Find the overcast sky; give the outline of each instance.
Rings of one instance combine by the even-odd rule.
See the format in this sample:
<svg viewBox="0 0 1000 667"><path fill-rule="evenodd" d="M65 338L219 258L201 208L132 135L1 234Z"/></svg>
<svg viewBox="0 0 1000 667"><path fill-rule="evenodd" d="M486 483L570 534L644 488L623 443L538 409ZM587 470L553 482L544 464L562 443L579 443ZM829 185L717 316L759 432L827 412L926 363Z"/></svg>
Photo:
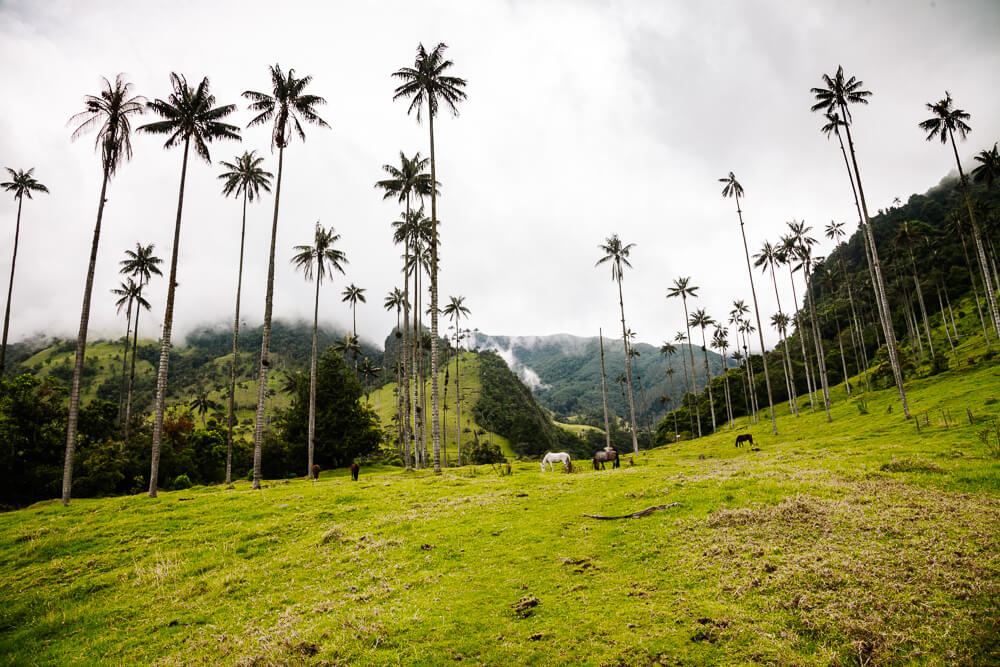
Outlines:
<svg viewBox="0 0 1000 667"><path fill-rule="evenodd" d="M251 119L241 94L246 89L268 91L270 63L314 76L309 91L328 100L319 112L333 129L312 127L286 151L278 236L275 318L311 320L313 287L289 266L293 245L310 243L316 220L340 233L348 273L322 286L321 321L341 328L351 323L340 293L348 282L367 289L357 317L360 336L380 344L396 321L381 305L386 294L400 283L401 248L392 245L390 224L400 211L372 188L385 163L398 163L399 151L428 153L427 129L392 99L395 69L413 65L415 46L448 43L453 75L467 79L468 98L456 119L444 113L436 124L441 232L440 302L462 294L473 315L467 324L494 335L621 333L616 288L597 246L613 233L634 246L623 286L627 323L644 343L658 344L684 327L681 304L664 296L674 277L690 276L709 315L725 318L734 299L751 300L734 201L721 198L719 178L733 170L747 193L742 203L751 253L785 233L788 219L805 219L830 252L821 229L834 218L856 228L853 201L836 143L823 137L809 91L840 64L874 93L868 106L854 110L856 144L871 211L933 186L955 165L949 149L926 141L917 124L929 116L924 104L951 92L957 106L971 113L972 135L959 147L964 160L1000 139L1000 4L994 0L937 2L500 2L189 2L0 0L0 166L28 169L52 191L25 202L12 308L11 341L37 333L75 337L102 175L91 135L71 143L68 120L107 79L123 71L141 96L166 99L172 70L193 83L208 75L219 104L239 104L231 120L242 127ZM232 325L241 213L238 200L221 196L218 162L256 148L277 172L268 127L243 130L243 141L211 144L212 165L192 159L185 196L174 332L183 334L202 324ZM124 334L109 291L119 283L118 262L136 242L152 243L168 265L183 151L162 149L162 137L135 136L134 155L109 185L91 315L91 337ZM242 314L251 327L263 317L272 198L250 208ZM0 285L7 286L16 210L12 197L0 199ZM141 335L155 338L164 313L166 278L152 283ZM763 319L776 311L773 288L755 273ZM786 278L781 286L784 309L792 302Z"/></svg>

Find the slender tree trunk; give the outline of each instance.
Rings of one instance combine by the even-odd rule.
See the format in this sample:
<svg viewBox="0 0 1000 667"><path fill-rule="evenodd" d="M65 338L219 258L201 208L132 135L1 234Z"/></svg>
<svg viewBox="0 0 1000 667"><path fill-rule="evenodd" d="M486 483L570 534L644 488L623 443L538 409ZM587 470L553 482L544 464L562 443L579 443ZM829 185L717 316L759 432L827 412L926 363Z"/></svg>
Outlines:
<svg viewBox="0 0 1000 667"><path fill-rule="evenodd" d="M711 382L712 378L707 355L707 344L704 327L701 327L703 336L703 343L702 347L704 358L706 374L706 383L708 391L709 403L712 420L713 433L717 432L717 423L714 408L714 400L711 387Z"/></svg>
<svg viewBox="0 0 1000 667"><path fill-rule="evenodd" d="M700 404L696 381L694 356L693 355L693 347L691 344L689 317L686 305L686 295L682 294L682 299L685 315L685 321L687 337L687 343L689 347L689 354L691 362L692 393L695 403L698 438L702 437L702 430L700 420Z"/></svg>
<svg viewBox="0 0 1000 667"><path fill-rule="evenodd" d="M233 433L234 424L236 379L238 359L238 341L243 262L244 258L246 212L248 194L244 191L240 249L238 267L238 279L233 330L230 388L228 403L227 432L226 485L231 483Z"/></svg>
<svg viewBox="0 0 1000 667"><path fill-rule="evenodd" d="M677 422L677 408L671 411L673 415L673 419L675 431L675 443L679 438L679 434ZM669 375L670 387L670 395L672 399L675 395L675 391L672 371ZM603 373L603 367L602 369L602 375Z"/></svg>
<svg viewBox="0 0 1000 667"><path fill-rule="evenodd" d="M118 425L120 429L123 425L124 411L124 405L126 389L126 378L128 361L129 345L129 340L131 336L132 309L133 299L130 295L128 300L127 309L127 320L126 335L124 339L123 354L123 360L120 385L120 389L118 411Z"/></svg>
<svg viewBox="0 0 1000 667"><path fill-rule="evenodd" d="M911 266L913 270L913 279L923 320L924 328L932 360L935 354L928 317L916 268L915 260L912 253L912 249L908 248L908 252L911 262Z"/></svg>
<svg viewBox="0 0 1000 667"><path fill-rule="evenodd" d="M456 439L457 447L458 465L462 466L461 439L461 405L460 382L460 351L456 349L455 359L456 363L456 374L455 378L456 388L456 417L457 421L456 430ZM456 335L459 327L457 316L456 319ZM456 346L459 340L456 337Z"/></svg>
<svg viewBox="0 0 1000 667"><path fill-rule="evenodd" d="M18 197L18 208L16 221L14 243L12 256L10 278L5 313L3 329L2 345L0 345L0 378L2 378L5 368L5 364L9 325L13 285L19 237L20 220L23 201L23 197ZM103 185L102 188L102 198L101 207L103 207ZM105 176L105 184L106 186L107 176Z"/></svg>
<svg viewBox="0 0 1000 667"><path fill-rule="evenodd" d="M603 342L603 334L601 329L599 329L599 334L601 358L602 384L602 392L604 415L605 430L606 436L606 447L611 448L609 416L608 411L606 377Z"/></svg>
<svg viewBox="0 0 1000 667"><path fill-rule="evenodd" d="M166 305L162 333L161 351L157 375L157 389L154 407L154 421L152 439L151 464L148 495L151 499L157 497L158 477L158 469L162 439L162 428L165 412L166 388L171 342L178 256L187 161L190 139L186 138L185 142L172 251Z"/></svg>
<svg viewBox="0 0 1000 667"><path fill-rule="evenodd" d="M807 263L805 269L806 272L805 277L807 290L806 299L809 303L809 306L821 384L823 392L824 404L828 423L832 421L830 413L830 397L826 369L825 355L823 349L819 326L816 316L814 303L809 288L809 268Z"/></svg>
<svg viewBox="0 0 1000 667"><path fill-rule="evenodd" d="M689 393L687 384L689 377L685 356L681 350L682 365L684 373L684 388L685 392L682 399L689 395L694 397L694 387ZM694 421L694 412L691 407L691 402L689 399L687 406L689 417L689 425L691 429L692 438L696 429Z"/></svg>
<svg viewBox="0 0 1000 667"><path fill-rule="evenodd" d="M417 239L415 243L414 284L414 307L412 337L412 362L411 369L414 376L412 403L414 438L413 442L415 462L415 468L420 469L425 466L424 454L425 450L424 443L425 436L424 419L422 412L420 400L424 386L423 369L423 356L420 348L421 336L420 314L421 300L421 291L420 280L422 273L422 265L421 260L422 250Z"/></svg>
<svg viewBox="0 0 1000 667"><path fill-rule="evenodd" d="M785 371L786 390L788 395L788 400L791 412L797 417L799 416L797 404L797 391L795 385L790 351L787 339L786 331L783 327L780 332L785 352L783 356ZM783 318L783 312L780 303L780 298L776 282L776 277L772 263L770 266L770 271L776 296L776 301L778 308L779 317Z"/></svg>
<svg viewBox="0 0 1000 667"><path fill-rule="evenodd" d="M136 359L139 322L139 317L141 310L141 306L136 308L133 338L130 369L126 395L123 438L126 445L129 441L131 416L132 398L133 394Z"/></svg>
<svg viewBox="0 0 1000 667"><path fill-rule="evenodd" d="M947 319L947 315L941 293L941 289L938 283L935 280L935 286L939 303L939 307L941 311L942 319L947 340L949 344L953 358L957 361L958 359L957 355L950 331L949 330Z"/></svg>
<svg viewBox="0 0 1000 667"><path fill-rule="evenodd" d="M261 358L258 379L258 391L254 435L253 489L258 490L261 486L261 458L264 433L264 420L268 375L270 364L270 345L273 305L276 241L280 200L280 192L283 170L283 145L279 145L279 165L276 183L267 281L266 286L265 307L262 336Z"/></svg>
<svg viewBox="0 0 1000 667"><path fill-rule="evenodd" d="M910 418L909 406L906 397L902 372L898 357L895 335L892 325L891 312L889 308L875 241L872 231L861 179L849 125L845 125L856 182L858 196L862 206L864 224L863 228L869 239L875 275L877 282L875 286L876 296L881 302L885 317L883 324L887 348L895 379L906 419ZM844 118L847 118L846 110L842 110ZM822 360L820 360L822 374Z"/></svg>
<svg viewBox="0 0 1000 667"><path fill-rule="evenodd" d="M314 303L314 325L312 335L312 340L310 370L310 385L308 427L308 461L307 476L310 480L315 479L313 471L314 457L315 418L316 398L317 370L317 343L318 321L318 309L321 275L317 266L316 277L316 285ZM318 257L316 263L322 262L324 258Z"/></svg>
<svg viewBox="0 0 1000 667"><path fill-rule="evenodd" d="M987 305L995 334L1000 338L1000 311L997 304L996 297L980 231L979 226L975 218L964 171L961 165L952 131L949 127L949 136L960 175L960 179L966 201L976 249L981 269Z"/></svg>
<svg viewBox="0 0 1000 667"><path fill-rule="evenodd" d="M430 142L431 178L432 237L431 242L431 390L432 430L431 435L433 447L434 465L434 473L441 474L441 433L438 370L439 366L438 323L438 244L436 206L436 194L437 188L434 135L434 113L428 113Z"/></svg>
<svg viewBox="0 0 1000 667"><path fill-rule="evenodd" d="M840 263L844 277L844 281L848 294L851 313L851 320L852 346L854 346L855 362L861 371L863 371L866 390L871 391L867 373L868 361L863 336L863 331L860 326L856 311L849 277L846 270L846 265L842 253L840 259ZM858 359L858 350L859 346L861 351L861 355L864 361L864 366L862 367Z"/></svg>
<svg viewBox="0 0 1000 667"><path fill-rule="evenodd" d="M959 227L959 235L962 245L967 267L969 272L970 280L974 295L977 311L981 324L987 346L989 348L991 343L985 318L982 311L978 289L977 282L964 237L964 235Z"/></svg>
<svg viewBox="0 0 1000 667"><path fill-rule="evenodd" d="M749 276L759 337L765 378L768 396L773 435L777 435L776 417L774 411L773 399L767 364L758 304L753 283L752 273L742 217L738 195L736 198L737 207Z"/></svg>
<svg viewBox="0 0 1000 667"><path fill-rule="evenodd" d="M618 286L622 327L623 333L623 342L625 355L628 389L628 399L630 412L632 435L633 453L638 456L638 449L637 434L632 384L631 364L629 350L629 344L624 315L622 290L621 283L621 270L619 267L617 280Z"/></svg>
<svg viewBox="0 0 1000 667"><path fill-rule="evenodd" d="M726 349L722 347L723 351L724 371L723 373L724 389L730 430L734 427L734 420L728 379L729 373L728 361L726 355Z"/></svg>
<svg viewBox="0 0 1000 667"><path fill-rule="evenodd" d="M842 368L847 396L848 399L851 398L852 392L843 344L842 337L842 331L839 324L839 320L834 309L834 317L837 330L837 340L842 362Z"/></svg>
<svg viewBox="0 0 1000 667"><path fill-rule="evenodd" d="M110 176L108 169L105 165L100 197L91 250L81 312L80 326L77 340L74 373L71 386L67 424L67 435L62 488L62 505L68 505L70 500L79 408L80 385L85 355L93 283L107 186ZM8 299L8 312L10 303L10 293ZM18 222L20 218L20 203L19 205ZM12 261L12 280L14 267ZM4 338L6 339L6 322Z"/></svg>
<svg viewBox="0 0 1000 667"><path fill-rule="evenodd" d="M945 283L942 288L944 295L948 315L950 319L953 334L956 341L960 339L957 328L947 288L947 283Z"/></svg>
<svg viewBox="0 0 1000 667"><path fill-rule="evenodd" d="M793 292L794 320L798 331L807 385L807 391L809 396L811 412L815 412L815 403L813 398L814 384L810 368L811 365L808 357L804 339L805 333L802 320L800 316L793 272L791 262L789 262L790 281Z"/></svg>

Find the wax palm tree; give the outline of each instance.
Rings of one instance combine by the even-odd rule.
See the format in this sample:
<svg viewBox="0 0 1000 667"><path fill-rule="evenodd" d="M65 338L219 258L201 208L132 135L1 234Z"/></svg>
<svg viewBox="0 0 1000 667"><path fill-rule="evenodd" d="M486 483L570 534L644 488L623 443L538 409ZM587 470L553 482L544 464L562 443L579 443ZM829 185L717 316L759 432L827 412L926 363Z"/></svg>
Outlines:
<svg viewBox="0 0 1000 667"><path fill-rule="evenodd" d="M366 402L367 404L370 393L370 387L371 379L377 376L383 369L369 358L365 356L359 368L359 372L364 382Z"/></svg>
<svg viewBox="0 0 1000 667"><path fill-rule="evenodd" d="M791 233L782 237L779 245L781 262L788 266L790 282L793 294L794 316L793 320L800 334L799 339L809 394L811 411L815 412L814 394L818 391L817 386L818 382L811 369L811 365L805 342L805 334L806 328L801 320L795 283L793 266L795 255L794 249L797 244L803 241L807 234L805 223L793 220L786 223ZM815 239L810 238L811 242L815 244Z"/></svg>
<svg viewBox="0 0 1000 667"><path fill-rule="evenodd" d="M675 394L674 387L674 376L675 372L673 367L669 365L670 358L677 354L677 347L672 343L664 340L659 349L660 354L668 360L668 366L665 372L669 379L670 387L670 401ZM676 410L672 410L675 430L675 442L679 433L677 423L677 419Z"/></svg>
<svg viewBox="0 0 1000 667"><path fill-rule="evenodd" d="M304 93L312 80L311 76L296 77L293 69L289 69L286 76L279 65L270 66L271 92L244 91L243 96L252 101L248 109L256 114L247 127L272 123L272 150L278 148L279 160L275 191L262 337L262 344L254 434L254 462L253 489L259 489L261 476L261 453L264 431L264 415L268 370L270 366L270 344L272 320L276 242L283 168L283 153L296 133L304 143L303 122L325 127L330 127L316 112L316 107L326 103L322 97Z"/></svg>
<svg viewBox="0 0 1000 667"><path fill-rule="evenodd" d="M136 284L135 297L141 296L142 290L149 282L152 275L163 276L158 264L162 264L162 259L154 255L154 243L144 246L137 241L135 250L127 249L125 253L125 258L119 262L120 268L119 273L138 281ZM120 393L119 416L119 426L126 422L130 414L130 403L129 399L131 387L126 381L127 362L129 357L129 336L131 325L130 317L126 333ZM137 341L132 344L133 359L132 364L134 372L134 357ZM128 302L127 310L130 315L132 311L132 298ZM139 310L136 309L136 328L138 323ZM151 309L147 302L145 310ZM127 424L125 430L126 434L128 430Z"/></svg>
<svg viewBox="0 0 1000 667"><path fill-rule="evenodd" d="M845 256L846 252L841 247L843 243L842 238L847 234L844 230L845 223L831 220L830 224L825 227L825 235L836 243L837 248L841 248L839 255L839 262L843 276L843 284L847 291L851 312L851 324L850 328L852 339L852 346L854 350L855 364L863 370L866 391L871 391L867 370L868 364L867 353L864 340L863 333L855 306L851 284L846 268ZM858 351L860 349L863 366L858 360Z"/></svg>
<svg viewBox="0 0 1000 667"><path fill-rule="evenodd" d="M797 255L800 259L800 267L803 271L807 291L805 298L809 305L811 323L824 401L824 405L828 422L832 421L830 411L830 398L825 357L818 321L816 317L814 300L811 293L810 282L810 275L813 262L822 263L822 258L812 258L812 245L816 240L804 234L801 244L797 246ZM811 228L805 227L806 233Z"/></svg>
<svg viewBox="0 0 1000 667"><path fill-rule="evenodd" d="M728 352L729 343L727 330L717 325L713 332L712 342L712 346L716 349L720 350L723 361L723 366L724 392L730 428L733 428L733 422L734 422L728 378L729 377Z"/></svg>
<svg viewBox="0 0 1000 667"><path fill-rule="evenodd" d="M969 214L973 236L979 260L988 307L996 334L1000 337L1000 311L997 304L996 295L989 270L981 232L975 216L966 177L960 161L954 136L956 131L964 141L971 128L965 121L970 118L970 114L961 109L954 108L950 93L946 91L945 98L935 103L927 103L926 107L935 115L919 124L920 128L927 132L927 141L939 138L942 144L951 143L959 174Z"/></svg>
<svg viewBox="0 0 1000 667"><path fill-rule="evenodd" d="M972 173L973 181L977 183L984 183L988 189L992 187L994 182L1000 179L1000 152L998 152L998 145L996 142L991 150L984 150L974 156L974 160L981 164L973 169Z"/></svg>
<svg viewBox="0 0 1000 667"><path fill-rule="evenodd" d="M778 315L783 315L774 269L775 264L783 263L784 257L780 249L765 241L760 252L754 255L754 266L760 268L764 271L770 270L774 287L778 309ZM786 387L790 409L795 416L799 416L797 405L797 394L791 362L791 357L787 339L784 329L780 329L781 337L785 352L783 356Z"/></svg>
<svg viewBox="0 0 1000 667"><path fill-rule="evenodd" d="M464 79L444 74L454 63L443 56L448 46L440 42L429 54L422 45L418 45L414 66L399 69L391 75L402 82L395 90L393 99L411 99L407 113L416 112L417 122L421 121L422 111L426 104L429 128L431 173L431 184L437 184L434 133L434 120L442 103L449 108L454 116L458 115L457 105L466 98ZM434 450L434 473L441 473L440 454L441 434L438 401L438 261L436 188L431 188L431 213L432 235L430 272L431 288L431 370L432 392L432 439Z"/></svg>
<svg viewBox="0 0 1000 667"><path fill-rule="evenodd" d="M423 218L423 198L431 193L432 185L430 174L426 171L430 162L429 158L423 158L418 151L410 159L400 150L400 163L398 167L390 164L383 165L383 169L389 178L376 182L375 188L384 190L383 200L395 197L398 202L405 204L402 226L407 227ZM411 376L414 371L410 362L414 360L415 348L409 325L410 304L411 236L407 230L400 232L397 227L393 242L404 244L404 270L402 347L404 351L402 358L402 384L397 384L403 390L400 394L402 409L400 413L401 432L400 436L405 444L404 462L408 470L411 465L409 455L410 427L409 423L410 389ZM419 198L421 205L419 216L413 216L412 205L414 197ZM440 191L440 184L436 190Z"/></svg>
<svg viewBox="0 0 1000 667"><path fill-rule="evenodd" d="M599 328L599 335L602 379L602 390L603 408L606 439L606 448L611 449L610 430L610 425L607 395L607 386L604 349L603 344L603 333L601 328Z"/></svg>
<svg viewBox="0 0 1000 667"><path fill-rule="evenodd" d="M760 314L753 282L752 270L750 262L750 257L747 244L739 199L744 195L744 189L736 179L731 170L727 177L718 179L724 186L721 193L723 197L735 197L738 216L745 254L758 331L760 338L761 354L764 361L764 372L768 396L773 435L777 435L777 427L771 388L766 360L766 353L760 321Z"/></svg>
<svg viewBox="0 0 1000 667"><path fill-rule="evenodd" d="M705 332L706 327L716 323L714 319L707 315L703 307L695 310L691 315L689 326L696 326L701 329L703 338L703 344L701 348L703 352L706 378L706 384L708 392L710 410L712 418L712 428L713 434L717 429L717 425L714 408L714 399L712 393L711 382L712 378L707 355L707 342Z"/></svg>
<svg viewBox="0 0 1000 667"><path fill-rule="evenodd" d="M366 297L364 296L365 288L359 288L353 283L342 290L342 302L349 303L352 313L352 320L353 324L352 329L354 336L357 337L356 316L357 302L366 303ZM355 370L357 370L357 357L355 357Z"/></svg>
<svg viewBox="0 0 1000 667"><path fill-rule="evenodd" d="M349 354L361 353L361 347L356 336L348 332L343 338L334 342L332 346L335 352L339 353L345 360Z"/></svg>
<svg viewBox="0 0 1000 667"><path fill-rule="evenodd" d="M471 314L469 308L464 305L465 296L451 296L449 302L443 309L443 313L453 321L456 335L456 353L455 357L456 367L456 415L457 419L456 430L456 435L458 459L460 464L462 460L461 447L461 404L459 362L459 351L457 347L462 335L460 321L462 317L467 317Z"/></svg>
<svg viewBox="0 0 1000 667"><path fill-rule="evenodd" d="M2 377L5 367L5 363L12 293L17 254L22 207L24 196L31 200L33 192L49 193L48 188L33 177L34 167L26 171L20 170L16 171L8 167L6 169L12 180L0 184L3 189L13 193L14 198L18 203L9 286L3 327L2 344L0 344L0 377Z"/></svg>
<svg viewBox="0 0 1000 667"><path fill-rule="evenodd" d="M756 422L757 402L752 368L750 362L749 342L748 337L752 330L752 325L744 318L749 312L749 308L743 300L735 300L730 314L729 323L735 325L738 336L737 348L741 347L738 340L742 340L742 357L745 361L745 385L750 393L745 393L745 400L747 407L750 427Z"/></svg>
<svg viewBox="0 0 1000 667"><path fill-rule="evenodd" d="M135 311L135 320L133 329L132 346L130 361L130 367L127 385L125 403L125 411L123 419L123 439L126 445L129 441L131 423L131 412L135 373L137 347L139 323L139 316L142 310L151 311L151 304L142 296L146 285L141 281L137 286L136 294L134 299Z"/></svg>
<svg viewBox="0 0 1000 667"><path fill-rule="evenodd" d="M162 342L158 372L154 416L149 497L157 497L158 468L162 436L162 427L165 409L167 372L170 354L180 235L188 157L192 144L198 156L211 164L208 144L217 139L240 139L239 128L221 121L236 110L236 105L215 106L215 98L210 91L208 77L203 78L193 89L182 74L172 73L170 77L173 90L167 100L158 99L148 103L148 108L164 120L140 126L137 131L152 134L169 135L164 147L168 149L183 145L182 167L174 232L165 312L161 337Z"/></svg>
<svg viewBox="0 0 1000 667"><path fill-rule="evenodd" d="M684 377L684 384L685 396L689 395L687 383L689 378L686 357L681 352L682 365ZM691 408L690 399L688 402L689 425L691 429L692 435L696 429L694 421L695 412ZM685 332L676 332L674 341L679 344L688 343L689 339ZM697 408L697 397L693 386L690 391L690 396L694 397L696 410Z"/></svg>
<svg viewBox="0 0 1000 667"><path fill-rule="evenodd" d="M680 277L675 279L673 286L668 288L666 298L681 298L685 315L684 320L686 327L688 345L691 364L690 368L692 385L691 391L695 398L695 407L698 436L702 438L702 432L700 420L700 411L695 373L695 367L692 347L690 343L690 321L686 304L687 297L697 298L697 291L699 287L690 285L690 277Z"/></svg>
<svg viewBox="0 0 1000 667"><path fill-rule="evenodd" d="M399 430L398 437L400 445L400 456L407 469L410 469L408 433L405 420L406 416L405 407L408 401L407 395L403 391L402 376L405 372L405 365L406 351L403 330L402 313L407 304L407 296L405 292L396 287L384 299L384 308L388 311L395 309L397 316L397 325L394 333L396 340L396 358L394 364L394 370L396 375L397 423ZM403 349L404 354L400 356Z"/></svg>
<svg viewBox="0 0 1000 667"><path fill-rule="evenodd" d="M606 239L605 243L598 246L601 251L605 253L603 257L598 260L595 267L608 262L611 266L612 280L616 281L618 287L626 367L626 378L628 386L628 401L630 412L633 448L633 453L638 455L638 448L634 402L632 386L631 358L628 353L629 345L624 313L622 290L621 286L624 268L632 268L628 258L631 250L635 244L623 244L618 235L614 234Z"/></svg>
<svg viewBox="0 0 1000 667"><path fill-rule="evenodd" d="M256 151L245 151L242 155L235 158L233 162L219 162L227 170L217 176L224 181L223 188L224 197L232 195L242 200L241 234L232 345L230 388L228 400L226 484L231 483L231 466L233 431L235 415L235 400L236 372L238 361L238 343L243 264L244 256L247 204L260 199L260 191L271 192L270 183L274 175L261 167L264 159L256 156Z"/></svg>
<svg viewBox="0 0 1000 667"><path fill-rule="evenodd" d="M128 364L128 355L131 335L132 315L132 308L134 299L141 294L141 289L132 278L128 278L121 282L118 288L112 288L111 293L119 298L115 303L117 313L121 314L124 309L126 316L126 334L124 338L123 353L123 360L120 385L117 422L120 429L123 419L125 395L125 383Z"/></svg>
<svg viewBox="0 0 1000 667"><path fill-rule="evenodd" d="M847 136L854 179L851 183L857 187L857 196L860 202L862 227L868 243L875 296L880 305L880 317L885 335L887 350L906 420L910 416L898 354L895 336L892 325L885 286L874 237L871 228L868 210L850 128L852 121L849 104L867 104L872 93L862 88L863 82L853 77L847 78L841 65L834 76L822 75L824 87L811 88L816 101L810 109L830 114L839 113L839 121L835 128L839 137L839 127L843 127Z"/></svg>
<svg viewBox="0 0 1000 667"><path fill-rule="evenodd" d="M315 226L314 241L312 245L299 245L294 248L296 252L291 261L294 266L302 271L307 281L315 278L316 285L314 301L314 323L313 328L310 367L310 384L308 430L308 455L307 474L312 480L314 459L315 413L316 402L318 309L320 288L323 279L337 271L344 273L343 265L349 262L342 251L334 247L340 238L332 226L325 230L317 221Z"/></svg>
<svg viewBox="0 0 1000 667"><path fill-rule="evenodd" d="M898 230L895 240L896 244L905 247L909 258L916 292L924 326L924 330L932 360L935 356L935 352L932 339L927 312L913 252L913 245L926 237L928 231L926 225L917 221L904 221Z"/></svg>
<svg viewBox="0 0 1000 667"><path fill-rule="evenodd" d="M71 137L75 139L93 128L98 127L94 148L100 151L103 176L87 274L84 286L80 325L77 339L73 379L71 383L67 423L67 430L62 489L62 504L67 505L70 499L79 407L80 382L83 369L92 293L103 214L109 180L117 171L121 164L131 158L131 117L144 113L145 98L131 95L131 86L120 73L113 84L103 78L105 87L98 96L84 96L84 111L72 116L69 123L79 122Z"/></svg>
<svg viewBox="0 0 1000 667"><path fill-rule="evenodd" d="M218 410L221 406L216 402L208 397L208 391L202 390L193 398L189 401L188 406L197 412L201 416L203 423L203 428L207 428L207 413L211 410Z"/></svg>

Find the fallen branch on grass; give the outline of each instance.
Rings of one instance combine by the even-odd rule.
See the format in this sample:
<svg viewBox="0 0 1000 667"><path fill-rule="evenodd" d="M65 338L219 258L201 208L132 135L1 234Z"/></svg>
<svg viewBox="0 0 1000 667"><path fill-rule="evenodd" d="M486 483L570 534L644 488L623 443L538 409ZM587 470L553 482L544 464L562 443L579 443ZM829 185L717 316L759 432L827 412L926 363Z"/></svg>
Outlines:
<svg viewBox="0 0 1000 667"><path fill-rule="evenodd" d="M583 514L583 517L601 520L614 520L635 518L639 518L647 516L657 511L666 509L681 504L678 502L674 502L669 504L654 506L631 514L620 516L606 516Z"/></svg>

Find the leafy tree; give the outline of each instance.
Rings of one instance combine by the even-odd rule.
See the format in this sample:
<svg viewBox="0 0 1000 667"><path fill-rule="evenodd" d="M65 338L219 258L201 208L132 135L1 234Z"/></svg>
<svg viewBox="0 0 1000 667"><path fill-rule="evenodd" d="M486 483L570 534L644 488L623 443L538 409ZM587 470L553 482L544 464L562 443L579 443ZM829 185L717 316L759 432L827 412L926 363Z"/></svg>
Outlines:
<svg viewBox="0 0 1000 667"><path fill-rule="evenodd" d="M308 435L308 453L307 476L313 477L316 397L317 335L320 285L324 277L336 270L343 274L343 264L347 264L346 254L333 246L341 239L332 226L327 231L317 221L313 245L300 245L295 247L297 253L292 260L293 265L302 270L306 279L311 280L315 274L316 281L310 374Z"/></svg>
<svg viewBox="0 0 1000 667"><path fill-rule="evenodd" d="M227 430L226 485L231 484L233 426L235 410L236 369L238 362L238 346L242 275L244 255L247 203L260 198L260 189L270 193L270 182L274 175L262 168L263 158L257 157L254 151L245 151L242 156L236 157L232 163L223 161L219 163L228 170L217 176L224 181L223 192L225 196L234 195L243 199L242 210L241 235L235 310L234 319L230 384L228 401Z"/></svg>
<svg viewBox="0 0 1000 667"><path fill-rule="evenodd" d="M200 415L203 422L203 428L207 428L206 421L206 415L211 410L218 410L221 406L216 402L209 398L207 391L202 390L193 398L188 402L188 406L194 410Z"/></svg>
<svg viewBox="0 0 1000 667"><path fill-rule="evenodd" d="M1000 179L1000 152L998 152L998 145L996 142L991 150L983 150L973 158L980 165L973 169L972 174L974 183L981 183L985 184L987 188L992 188L994 182Z"/></svg>
<svg viewBox="0 0 1000 667"><path fill-rule="evenodd" d="M10 509L59 494L59 457L63 432L64 401L66 393L64 389L30 375L26 374L7 380L0 377L0 509Z"/></svg>
<svg viewBox="0 0 1000 667"><path fill-rule="evenodd" d="M66 436L66 444L62 490L62 504L68 505L71 493L74 455L76 443L80 385L83 372L92 290L108 183L123 162L131 158L131 116L143 114L146 101L142 96L131 96L131 86L120 73L113 84L103 78L105 86L99 96L86 96L84 100L85 110L71 117L70 123L80 122L72 135L73 140L93 128L99 126L94 147L100 151L103 175L97 214L84 290L73 375L70 391Z"/></svg>
<svg viewBox="0 0 1000 667"><path fill-rule="evenodd" d="M316 112L315 107L326 103L322 97L303 93L312 80L311 76L296 78L291 68L285 76L279 65L270 66L272 89L271 94L247 90L242 95L252 101L248 108L257 115L249 122L248 127L272 122L272 148L277 147L279 151L278 175L276 180L264 317L254 437L254 466L253 489L260 489L260 463L264 429L264 413L270 355L276 241L284 151L291 141L293 130L304 141L303 121L323 127L330 127Z"/></svg>
<svg viewBox="0 0 1000 667"><path fill-rule="evenodd" d="M170 355L179 244L188 158L192 142L198 156L211 164L208 144L217 139L240 139L238 128L221 121L237 109L234 105L215 106L215 96L211 94L207 76L195 88L191 88L183 74L171 73L172 92L167 100L157 99L147 104L150 109L164 120L140 126L137 131L169 136L163 147L168 149L182 145L184 149L174 232L165 312L161 337L161 350L158 371L153 427L149 497L157 497L158 470L165 406L167 373Z"/></svg>
<svg viewBox="0 0 1000 667"><path fill-rule="evenodd" d="M12 180L0 184L3 189L13 193L14 198L18 203L10 278L4 320L2 339L0 346L0 376L2 376L5 368L8 333L13 285L17 254L23 198L33 199L32 192L49 192L48 188L33 177L34 167L26 171L6 168Z"/></svg>
<svg viewBox="0 0 1000 667"><path fill-rule="evenodd" d="M731 170L727 177L717 179L724 184L722 191L722 197L735 197L746 260L757 325L762 355L766 353L764 345L762 329L760 321L760 313L754 286L749 253L747 245L739 199L744 193L743 187L735 178L734 174ZM771 417L773 435L777 435L777 427L770 380L766 362L764 368L765 381L767 389L769 404L769 413Z"/></svg>
<svg viewBox="0 0 1000 667"><path fill-rule="evenodd" d="M414 67L404 67L391 75L403 82L395 89L393 99L411 99L408 114L415 110L418 124L421 120L422 110L426 104L429 124L431 174L431 184L437 184L434 133L434 119L442 102L457 116L457 104L467 98L464 89L466 81L458 77L446 75L445 71L452 67L453 63L444 56L447 46L443 43L439 43L429 54L420 43L418 47ZM434 453L434 473L441 473L440 454L441 437L438 388L438 262L437 214L436 203L437 188L432 186L431 193L431 284L431 371L432 393L432 438Z"/></svg>

